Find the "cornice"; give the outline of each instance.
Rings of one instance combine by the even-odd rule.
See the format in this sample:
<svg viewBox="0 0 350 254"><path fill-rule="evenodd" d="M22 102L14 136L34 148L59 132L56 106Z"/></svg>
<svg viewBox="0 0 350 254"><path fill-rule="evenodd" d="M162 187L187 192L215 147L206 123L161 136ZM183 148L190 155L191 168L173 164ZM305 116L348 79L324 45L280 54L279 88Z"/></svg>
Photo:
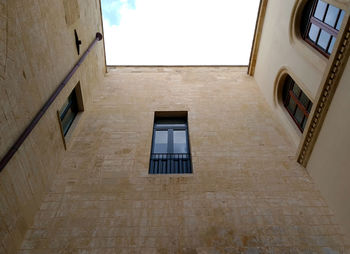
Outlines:
<svg viewBox="0 0 350 254"><path fill-rule="evenodd" d="M316 141L321 129L328 110L346 65L350 54L350 20L348 15L347 17L347 21L341 37L337 45L337 49L330 59L329 58L330 63L328 66L327 70L320 87L321 87L316 98L317 103L315 104L308 122L306 130L307 130L304 134L303 139L299 147L298 154L298 162L305 167L309 160Z"/></svg>

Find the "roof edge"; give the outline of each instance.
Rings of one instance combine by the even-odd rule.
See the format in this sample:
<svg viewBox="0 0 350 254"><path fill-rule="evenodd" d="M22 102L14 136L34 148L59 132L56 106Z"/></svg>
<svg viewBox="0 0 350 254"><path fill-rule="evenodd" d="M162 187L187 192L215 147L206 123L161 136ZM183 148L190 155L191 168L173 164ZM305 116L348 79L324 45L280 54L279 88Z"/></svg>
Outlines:
<svg viewBox="0 0 350 254"><path fill-rule="evenodd" d="M147 68L148 67L152 68L157 67L161 68L164 67L164 68L171 67L208 67L218 67L218 68L222 67L226 67L230 68L233 67L246 68L249 66L247 65L107 65L107 68L115 68L122 67L120 68L129 67L143 67Z"/></svg>
<svg viewBox="0 0 350 254"><path fill-rule="evenodd" d="M268 0L260 0L259 8L256 23L254 34L251 51L249 63L248 68L248 75L253 76L254 76L257 57L258 52L261 38L261 35L263 27L266 11Z"/></svg>

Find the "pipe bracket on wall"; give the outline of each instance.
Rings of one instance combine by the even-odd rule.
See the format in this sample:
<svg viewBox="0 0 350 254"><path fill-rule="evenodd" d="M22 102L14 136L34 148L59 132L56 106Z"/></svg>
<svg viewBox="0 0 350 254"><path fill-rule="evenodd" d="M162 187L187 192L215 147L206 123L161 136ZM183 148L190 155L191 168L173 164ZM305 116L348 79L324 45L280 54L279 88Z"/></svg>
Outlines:
<svg viewBox="0 0 350 254"><path fill-rule="evenodd" d="M77 29L74 29L75 39L76 46L78 55L80 55L80 46L82 43L81 39L80 41L76 30Z"/></svg>

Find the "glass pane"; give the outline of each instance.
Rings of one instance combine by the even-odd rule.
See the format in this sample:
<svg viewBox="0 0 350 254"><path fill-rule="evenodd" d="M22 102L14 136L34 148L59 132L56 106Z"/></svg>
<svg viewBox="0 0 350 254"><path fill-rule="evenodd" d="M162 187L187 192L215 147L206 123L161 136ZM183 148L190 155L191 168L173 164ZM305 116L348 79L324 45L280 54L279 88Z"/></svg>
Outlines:
<svg viewBox="0 0 350 254"><path fill-rule="evenodd" d="M319 34L320 28L317 26L313 24L311 24L311 25L308 36L309 36L310 39L314 42L316 42L318 34Z"/></svg>
<svg viewBox="0 0 350 254"><path fill-rule="evenodd" d="M331 26L334 27L336 23L337 18L339 13L339 8L336 7L332 5L329 5L329 6L325 19L325 23L326 23Z"/></svg>
<svg viewBox="0 0 350 254"><path fill-rule="evenodd" d="M63 103L65 104L61 107L60 111L60 115L61 119L65 116L63 114L66 109L69 105L69 100L68 99Z"/></svg>
<svg viewBox="0 0 350 254"><path fill-rule="evenodd" d="M333 50L336 40L336 38L332 36L332 38L328 51L329 54L331 54Z"/></svg>
<svg viewBox="0 0 350 254"><path fill-rule="evenodd" d="M328 4L324 2L320 0L319 0L314 14L314 17L318 18L319 20L323 20L327 5Z"/></svg>
<svg viewBox="0 0 350 254"><path fill-rule="evenodd" d="M307 110L310 114L312 108L313 102L312 104L311 100L308 106Z"/></svg>
<svg viewBox="0 0 350 254"><path fill-rule="evenodd" d="M289 103L287 107L287 108L291 114L294 114L295 107L296 105L295 101L291 98L289 99Z"/></svg>
<svg viewBox="0 0 350 254"><path fill-rule="evenodd" d="M166 129L181 128L186 128L186 124L160 124L156 123L154 127L157 129L161 128L162 129Z"/></svg>
<svg viewBox="0 0 350 254"><path fill-rule="evenodd" d="M290 88L291 90L294 84L294 81L292 79L288 74L284 82L283 91L283 101L286 102L289 97L289 94Z"/></svg>
<svg viewBox="0 0 350 254"><path fill-rule="evenodd" d="M305 117L301 126L302 130L304 130L308 119L305 115Z"/></svg>
<svg viewBox="0 0 350 254"><path fill-rule="evenodd" d="M167 153L168 143L168 131L155 131L154 144L153 149L153 153Z"/></svg>
<svg viewBox="0 0 350 254"><path fill-rule="evenodd" d="M177 131L177 130L173 132L174 146L174 153L188 153L187 145L187 141L186 132L185 130L181 130Z"/></svg>
<svg viewBox="0 0 350 254"><path fill-rule="evenodd" d="M339 31L341 27L342 22L345 14L345 12L346 11L342 10L338 21L336 27L337 30Z"/></svg>
<svg viewBox="0 0 350 254"><path fill-rule="evenodd" d="M284 84L282 94L282 98L284 103L286 102L289 96L289 83L287 83L289 76L286 78L286 80Z"/></svg>
<svg viewBox="0 0 350 254"><path fill-rule="evenodd" d="M309 32L305 30L308 29L310 19L310 15L313 9L314 1L306 1L305 5L303 9L300 21L300 33L304 39L306 37L306 33Z"/></svg>
<svg viewBox="0 0 350 254"><path fill-rule="evenodd" d="M296 121L301 125L302 121L304 117L304 114L302 110L301 110L298 106L296 110L295 117Z"/></svg>
<svg viewBox="0 0 350 254"><path fill-rule="evenodd" d="M299 87L298 87L295 83L293 87L293 92L298 99L299 96L301 91Z"/></svg>
<svg viewBox="0 0 350 254"><path fill-rule="evenodd" d="M66 135L74 119L77 114L75 111L74 113L70 107L69 109L65 115L61 122L62 123L62 127L64 135Z"/></svg>
<svg viewBox="0 0 350 254"><path fill-rule="evenodd" d="M318 42L317 43L318 45L324 49L327 49L328 44L331 38L331 35L323 30L321 30L321 31Z"/></svg>
<svg viewBox="0 0 350 254"><path fill-rule="evenodd" d="M302 105L303 105L305 109L307 109L309 102L309 100L307 96L306 96L303 92L300 97L300 101Z"/></svg>

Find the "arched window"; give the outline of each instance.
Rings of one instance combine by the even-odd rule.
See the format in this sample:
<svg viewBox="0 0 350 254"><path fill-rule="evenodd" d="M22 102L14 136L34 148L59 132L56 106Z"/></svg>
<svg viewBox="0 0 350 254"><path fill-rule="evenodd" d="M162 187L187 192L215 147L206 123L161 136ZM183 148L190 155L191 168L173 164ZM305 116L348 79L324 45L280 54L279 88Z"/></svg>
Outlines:
<svg viewBox="0 0 350 254"><path fill-rule="evenodd" d="M283 103L285 107L296 124L302 133L303 132L312 107L312 103L308 97L304 93L289 75L286 76L283 86L282 95Z"/></svg>
<svg viewBox="0 0 350 254"><path fill-rule="evenodd" d="M345 13L345 11L325 2L321 0L311 0L307 2L302 14L301 24L300 31L303 38L307 42L315 48L320 52L327 57L332 53L336 39L342 23Z"/></svg>

